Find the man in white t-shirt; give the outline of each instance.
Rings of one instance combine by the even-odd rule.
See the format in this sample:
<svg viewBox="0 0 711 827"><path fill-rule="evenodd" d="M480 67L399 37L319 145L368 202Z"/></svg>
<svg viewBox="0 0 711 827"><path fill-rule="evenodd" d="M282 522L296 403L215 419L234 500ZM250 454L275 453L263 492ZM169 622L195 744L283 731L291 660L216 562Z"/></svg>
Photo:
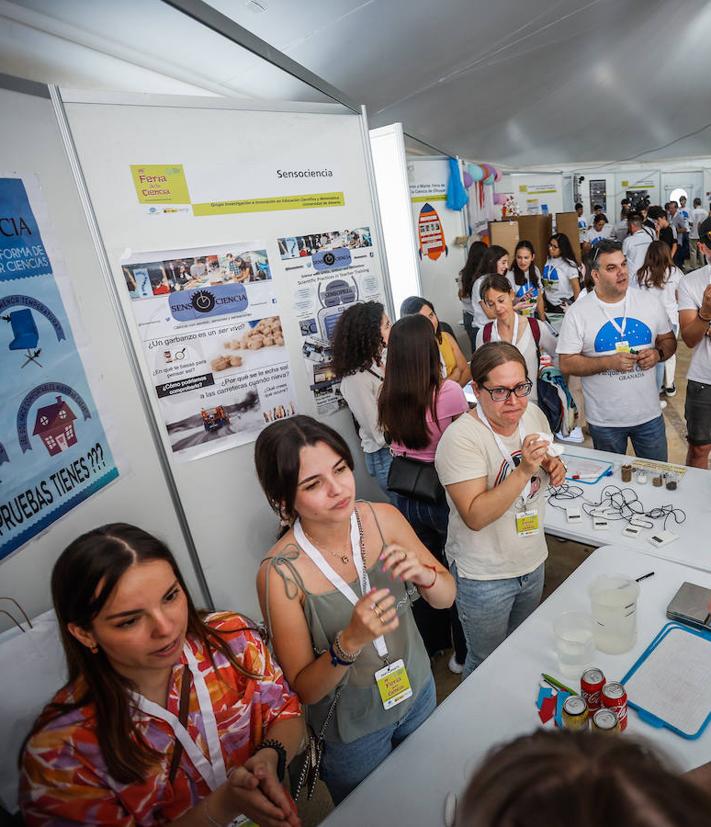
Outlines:
<svg viewBox="0 0 711 827"><path fill-rule="evenodd" d="M622 251L627 261L630 286L634 287L638 286L637 272L643 265L649 246L654 239L643 225L643 216L639 213L629 213L628 220L630 234L623 240Z"/></svg>
<svg viewBox="0 0 711 827"><path fill-rule="evenodd" d="M682 338L687 346L693 349L688 371L687 394L685 405L688 449L686 463L691 466L707 469L709 454L711 450L711 264L684 275L679 290L679 318ZM697 244L702 255L711 256L711 217L707 217L698 227L699 237Z"/></svg>
<svg viewBox="0 0 711 827"><path fill-rule="evenodd" d="M699 232L699 228L705 219L709 217L709 213L702 208L702 203L701 198L694 198L691 221L690 236L690 265L693 267L702 267L706 264L705 257L698 248Z"/></svg>
<svg viewBox="0 0 711 827"><path fill-rule="evenodd" d="M654 367L676 352L676 341L666 312L660 302L647 291L628 289L629 279L626 261L618 243L603 240L598 246L592 264L593 291L570 307L564 318L557 348L562 373L582 376L586 416L595 448L625 455L629 437L637 457L666 461L668 455L664 423L660 410L659 396Z"/></svg>

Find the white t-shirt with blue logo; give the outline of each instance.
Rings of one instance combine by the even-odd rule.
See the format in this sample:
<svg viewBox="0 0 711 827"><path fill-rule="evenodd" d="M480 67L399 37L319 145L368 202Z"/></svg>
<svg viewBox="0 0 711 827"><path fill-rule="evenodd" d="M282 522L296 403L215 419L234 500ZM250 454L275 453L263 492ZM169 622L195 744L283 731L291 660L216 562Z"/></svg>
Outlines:
<svg viewBox="0 0 711 827"><path fill-rule="evenodd" d="M576 302L566 312L560 332L557 348L557 354L581 354L588 357L598 357L615 354L617 342L626 341L631 349L655 348L656 336L671 332L671 327L666 311L660 302L648 291L628 289L627 317L623 336L613 324L612 317L621 328L625 314L625 300L610 304L601 302L594 291ZM657 418L660 414L659 394L654 369L642 370L636 365L632 371L624 372L613 370L582 377L586 417L593 425L616 427L633 427Z"/></svg>
<svg viewBox="0 0 711 827"><path fill-rule="evenodd" d="M548 258L544 267L542 277L542 283L546 297L551 305L560 306L561 302L571 300L573 296L572 280L579 280L579 272L577 268L567 261L559 257L557 258Z"/></svg>

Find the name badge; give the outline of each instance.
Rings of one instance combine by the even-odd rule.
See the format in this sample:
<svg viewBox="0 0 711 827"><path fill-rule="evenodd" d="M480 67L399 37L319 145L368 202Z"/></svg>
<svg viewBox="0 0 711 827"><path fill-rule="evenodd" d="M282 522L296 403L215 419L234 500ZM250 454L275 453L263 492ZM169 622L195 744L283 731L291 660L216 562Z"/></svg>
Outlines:
<svg viewBox="0 0 711 827"><path fill-rule="evenodd" d="M632 352L628 341L624 340L625 341L620 341L615 343L616 352L625 352L627 353Z"/></svg>
<svg viewBox="0 0 711 827"><path fill-rule="evenodd" d="M518 536L524 537L538 534L540 530L538 509L520 511L515 514L516 524L516 531Z"/></svg>
<svg viewBox="0 0 711 827"><path fill-rule="evenodd" d="M413 693L403 659L400 659L375 672L375 678L384 709L388 710L411 697Z"/></svg>

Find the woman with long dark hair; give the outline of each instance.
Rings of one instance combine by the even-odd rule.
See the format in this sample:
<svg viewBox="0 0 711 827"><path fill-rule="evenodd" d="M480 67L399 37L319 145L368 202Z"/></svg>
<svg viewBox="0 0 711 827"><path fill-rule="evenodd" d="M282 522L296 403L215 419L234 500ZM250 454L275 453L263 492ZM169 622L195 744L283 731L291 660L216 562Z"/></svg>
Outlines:
<svg viewBox="0 0 711 827"><path fill-rule="evenodd" d="M480 261L474 276L474 281L472 287L472 305L474 317L472 327L474 341L479 329L491 319L480 299L480 288L484 278L488 275L497 274L505 276L509 268L509 255L506 249L498 245L490 245Z"/></svg>
<svg viewBox="0 0 711 827"><path fill-rule="evenodd" d="M513 264L507 275L514 292L514 308L525 317L534 316L543 321L545 315L540 271L535 264L535 250L531 242L526 240L522 240L516 245Z"/></svg>
<svg viewBox="0 0 711 827"><path fill-rule="evenodd" d="M475 336L472 331L474 316L473 301L472 290L478 266L487 249L487 245L481 241L474 241L470 246L465 267L459 272L459 296L463 311L463 323L471 342L472 352L474 348Z"/></svg>
<svg viewBox="0 0 711 827"><path fill-rule="evenodd" d="M172 554L161 541L135 526L116 522L86 533L70 544L57 561L52 574L52 596L67 660L69 680L39 717L23 750L20 795L21 810L26 825L104 824L109 825L181 825L226 824L242 813L262 825L297 827L300 822L282 782L285 768L305 737L301 708L253 624L239 614L224 612L203 617L197 612Z"/></svg>
<svg viewBox="0 0 711 827"><path fill-rule="evenodd" d="M630 280L636 280L639 288L649 290L658 298L668 315L674 334L678 335L679 325L678 290L684 273L674 265L669 247L664 241L657 240L650 243L642 266L636 274L630 274ZM676 353L666 360L656 365L657 378L659 387L669 398L676 395L675 379Z"/></svg>
<svg viewBox="0 0 711 827"><path fill-rule="evenodd" d="M428 319L434 330L439 350L443 376L456 382L461 386L468 384L470 377L468 364L449 326L445 330L437 315L433 303L426 299L416 296L405 298L401 305L400 312L401 317L418 314Z"/></svg>
<svg viewBox="0 0 711 827"><path fill-rule="evenodd" d="M391 462L391 455L378 421L377 400L383 381L385 365L385 351L387 347L391 322L380 302L371 301L352 305L341 316L334 331L332 343L332 363L336 376L340 378L340 390L357 424L367 470L388 497L387 480Z"/></svg>
<svg viewBox="0 0 711 827"><path fill-rule="evenodd" d="M403 516L390 504L356 502L352 455L342 437L331 428L307 416L300 415L272 424L260 433L255 446L255 467L265 495L283 525L282 536L267 554L260 569L257 584L262 610L271 630L275 650L290 683L307 706L309 723L324 745L320 771L336 805L385 759L392 749L425 720L435 707L435 690L428 657L412 617L411 602L417 592L434 607L449 607L455 598L452 576L422 545Z"/></svg>
<svg viewBox="0 0 711 827"><path fill-rule="evenodd" d="M578 262L567 235L563 233L555 233L549 238L548 248L549 256L544 267L542 278L545 296L545 309L549 312L562 313L567 305L575 301L580 291L580 284Z"/></svg>
<svg viewBox="0 0 711 827"><path fill-rule="evenodd" d="M449 511L443 490L436 479L434 460L437 446L446 428L458 417L470 409L459 384L441 377L436 343L426 319L419 315L403 317L393 325L389 351L389 361L379 403L380 424L391 440L391 450L397 464L399 456L429 466L438 496L435 501L415 496L412 492L396 492L396 505L406 518L421 541L442 564L447 565L444 557ZM460 673L467 652L455 611L450 625L450 614L429 608L421 602L414 607L416 621L430 655L450 647L454 637L455 653L449 667L456 673Z"/></svg>

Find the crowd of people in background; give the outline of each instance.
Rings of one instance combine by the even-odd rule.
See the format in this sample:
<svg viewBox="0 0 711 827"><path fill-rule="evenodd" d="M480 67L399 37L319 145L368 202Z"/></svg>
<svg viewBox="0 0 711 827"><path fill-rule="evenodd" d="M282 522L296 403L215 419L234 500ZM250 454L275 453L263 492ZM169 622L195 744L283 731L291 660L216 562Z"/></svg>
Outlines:
<svg viewBox="0 0 711 827"><path fill-rule="evenodd" d="M436 703L431 656L453 646L449 668L469 676L540 603L544 581L546 488L563 484L566 466L548 449L555 435L577 441L576 428L561 425L546 406L546 370L573 411L580 405L595 448L625 454L630 443L638 457L667 460L662 398L677 394L674 359L679 334L691 351L685 406L689 464L707 469L711 439L711 219L696 198L692 210L674 202L661 206L621 204L620 221L612 224L599 208L588 222L579 203L582 258L563 232L549 237L546 261L537 262L533 243L522 239L511 257L505 248L474 241L460 275L459 297L473 356L468 363L454 333L424 296L407 298L394 325L379 302L358 303L342 313L333 337L333 366L355 423L367 470L389 503L356 500L353 456L342 434L308 416L295 416L267 425L255 443L255 472L282 531L259 568L257 591L273 649L253 622L236 613L200 614L193 605L173 556L161 541L136 527L115 523L82 535L62 553L52 575L53 598L70 677L39 718L23 747L20 799L25 824L228 824L240 813L267 827L297 827L300 823L286 776L296 754L304 756L295 793L320 775L338 804L432 713ZM571 786L588 790L588 805L603 788L615 799L599 803L600 820L641 824L675 823L710 810L706 792L669 773L643 749L584 733L543 733L518 740L489 756L472 780L458 817L461 824L597 824L590 811L570 806L563 820L551 802ZM549 773L542 789L539 768Z"/></svg>

